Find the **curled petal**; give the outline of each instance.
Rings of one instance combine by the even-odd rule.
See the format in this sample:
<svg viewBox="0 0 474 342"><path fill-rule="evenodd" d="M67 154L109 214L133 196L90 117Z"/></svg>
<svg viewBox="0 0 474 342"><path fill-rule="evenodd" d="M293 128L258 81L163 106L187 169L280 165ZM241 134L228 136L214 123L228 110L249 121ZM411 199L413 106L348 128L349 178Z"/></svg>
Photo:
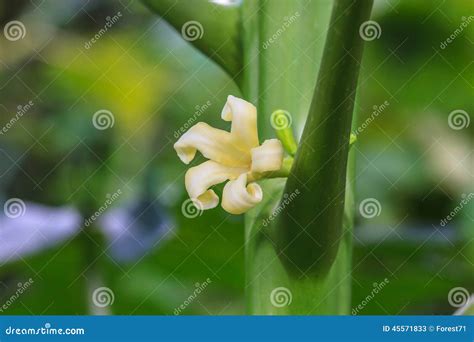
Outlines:
<svg viewBox="0 0 474 342"><path fill-rule="evenodd" d="M198 210L204 210L211 209L217 207L217 206L219 202L219 198L216 193L212 190L208 190L206 191L200 195L194 198L192 198L193 203Z"/></svg>
<svg viewBox="0 0 474 342"><path fill-rule="evenodd" d="M222 206L226 211L232 214L241 214L249 210L261 201L263 197L263 192L261 188L258 184L254 183L247 185L247 174L242 174L235 180L229 181L225 186L223 191Z"/></svg>
<svg viewBox="0 0 474 342"><path fill-rule="evenodd" d="M259 145L258 139L257 122L257 111L255 106L248 102L239 98L229 95L221 114L222 119L226 121L232 121L231 134L237 139L246 145L249 149Z"/></svg>
<svg viewBox="0 0 474 342"><path fill-rule="evenodd" d="M185 179L185 185L189 196L200 210L215 208L220 200L213 190L209 190L210 187L228 180L237 178L241 174L248 170L244 168L236 168L224 166L213 161L207 161L197 166L191 168L186 172Z"/></svg>
<svg viewBox="0 0 474 342"><path fill-rule="evenodd" d="M238 167L246 166L250 164L250 154L248 149L243 142L233 137L231 133L218 129L212 127L205 123L201 122L193 126L185 133L181 137L174 145L174 147L180 159L186 164L193 160L197 150L201 152L204 157L227 166Z"/></svg>
<svg viewBox="0 0 474 342"><path fill-rule="evenodd" d="M270 139L265 141L262 145L251 150L251 156L252 160L251 171L257 173L271 171L276 171L280 169L282 165L283 155L283 150L282 143L277 139Z"/></svg>

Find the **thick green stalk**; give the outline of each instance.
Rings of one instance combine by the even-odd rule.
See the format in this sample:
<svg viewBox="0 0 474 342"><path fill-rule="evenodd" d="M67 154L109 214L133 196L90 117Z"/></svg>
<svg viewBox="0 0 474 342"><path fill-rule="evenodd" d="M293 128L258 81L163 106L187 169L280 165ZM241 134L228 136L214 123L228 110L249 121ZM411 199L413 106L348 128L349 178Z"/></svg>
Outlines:
<svg viewBox="0 0 474 342"><path fill-rule="evenodd" d="M293 127L298 132L298 123L303 122L310 105L323 48L332 0L322 0L318 1L308 0L275 1L271 0L244 0L242 6L242 19L244 71L243 76L243 92L245 99L258 106L259 131L261 140L275 137L274 129L271 124L271 114L276 110L281 109L290 113Z"/></svg>
<svg viewBox="0 0 474 342"><path fill-rule="evenodd" d="M330 271L336 259L340 245L343 241L343 218L350 131L360 62L363 48L363 41L359 35L359 27L370 16L372 0L336 0L334 6L317 84L308 117L294 164L286 185L285 192L292 193L298 189L301 193L280 216L276 229L276 241L279 255L286 268L293 276L302 277L309 275L313 277L323 277Z"/></svg>
<svg viewBox="0 0 474 342"><path fill-rule="evenodd" d="M334 5L316 89L315 84L326 24L322 2L277 2L263 1L259 16L259 40L265 42L272 33L279 31L275 18L288 16L297 12L301 15L271 46L262 52L250 78L258 81L259 128L266 137L271 133L269 114L279 108L292 112L293 126L301 114L309 113L291 173L287 183L281 180L269 180L264 183L265 199L261 206L246 216L246 240L247 294L248 312L255 314L346 314L350 312L352 233L354 205L354 157L352 152L348 162L350 129L363 41L358 34L360 24L369 18L372 2L368 0L357 1L337 0ZM283 306L271 301L279 290L291 294L291 303ZM253 53L244 48L246 56ZM251 1L249 6L255 7L255 2Z"/></svg>

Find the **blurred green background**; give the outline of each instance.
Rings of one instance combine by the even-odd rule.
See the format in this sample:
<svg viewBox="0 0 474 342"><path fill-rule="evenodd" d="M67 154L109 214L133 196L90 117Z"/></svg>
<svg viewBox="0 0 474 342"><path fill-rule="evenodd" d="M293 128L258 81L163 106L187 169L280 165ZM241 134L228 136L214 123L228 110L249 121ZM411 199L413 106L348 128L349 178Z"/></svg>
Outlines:
<svg viewBox="0 0 474 342"><path fill-rule="evenodd" d="M25 1L0 4L1 27L14 20L20 20L26 28L25 38L13 42L0 36L0 127L5 127L21 106L31 101L35 104L0 138L1 158L0 199L19 198L28 203L36 203L52 207L71 206L86 215L102 205L107 195L121 189L122 194L112 206L129 208L141 202L159 204L146 226L165 222L166 230L142 254L124 262L110 253L111 247L97 225L37 251L0 261L0 306L16 292L17 284L33 278L34 284L1 314L91 314L90 289L99 285L112 289L115 297L109 312L115 314L172 314L195 290L197 285L212 280L205 290L180 313L185 314L244 314L244 234L242 217L229 215L219 207L191 219L182 215L182 205L186 198L183 179L186 166L180 163L172 147L188 120L204 121L216 127L226 128L219 115L228 94L240 95L232 79L138 1ZM381 26L381 37L366 44L361 71L357 109L358 127L385 103L384 108L357 136L357 203L372 197L381 203L380 216L368 219L357 212L353 267L353 308L363 301L377 283L389 278L389 283L358 314L452 314L456 309L448 303L448 291L459 286L474 292L474 200L444 227L439 224L473 190L473 124L456 131L448 125L448 114L458 109L474 114L474 19L444 49L440 45L474 13L474 3L469 0L444 1L376 0L372 17ZM113 113L114 125L104 131L93 128L92 116L102 108ZM87 43L119 12L119 19L87 49Z"/></svg>

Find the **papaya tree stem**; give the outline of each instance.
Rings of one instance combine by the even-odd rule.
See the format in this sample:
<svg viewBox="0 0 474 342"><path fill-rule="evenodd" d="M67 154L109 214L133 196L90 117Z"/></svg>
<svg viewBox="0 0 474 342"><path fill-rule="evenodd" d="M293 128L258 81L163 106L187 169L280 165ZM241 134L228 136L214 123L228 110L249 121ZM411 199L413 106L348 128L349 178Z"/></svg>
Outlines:
<svg viewBox="0 0 474 342"><path fill-rule="evenodd" d="M359 28L369 17L373 0L335 0L316 87L298 151L289 176L284 193L291 193L297 190L302 193L280 214L275 230L277 251L289 274L300 276L311 274L318 277L325 275L331 268L336 258L343 233L343 217L350 132L360 63L364 41L359 35Z"/></svg>

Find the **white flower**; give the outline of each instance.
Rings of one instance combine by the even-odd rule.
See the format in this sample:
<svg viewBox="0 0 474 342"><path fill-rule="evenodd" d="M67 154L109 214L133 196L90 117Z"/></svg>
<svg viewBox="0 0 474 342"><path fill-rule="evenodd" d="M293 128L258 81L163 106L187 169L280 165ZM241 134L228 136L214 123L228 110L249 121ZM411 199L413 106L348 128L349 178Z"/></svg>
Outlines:
<svg viewBox="0 0 474 342"><path fill-rule="evenodd" d="M176 151L180 159L186 164L192 161L198 151L209 160L188 170L185 176L185 185L190 198L200 210L215 208L219 204L219 199L215 192L210 188L217 184L230 180L225 186L222 195L222 207L231 214L240 214L245 212L261 201L263 197L262 189L257 183L248 181L256 178L255 176L262 173L281 170L283 155L283 148L281 142L277 139L264 140L263 145L259 145L257 126L257 112L255 106L248 102L230 95L222 111L221 116L223 120L232 122L230 132L214 128L201 121L189 129L174 145Z"/></svg>

